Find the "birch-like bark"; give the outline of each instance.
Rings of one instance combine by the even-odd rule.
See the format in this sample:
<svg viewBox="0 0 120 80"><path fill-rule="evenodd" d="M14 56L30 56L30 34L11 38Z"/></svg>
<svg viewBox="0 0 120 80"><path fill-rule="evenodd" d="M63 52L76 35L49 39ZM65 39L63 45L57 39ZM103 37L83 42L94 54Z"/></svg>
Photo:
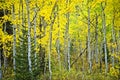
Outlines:
<svg viewBox="0 0 120 80"><path fill-rule="evenodd" d="M66 25L65 38L64 47L65 45L64 53L65 51L64 55L65 53L65 64L67 69L70 70L70 48L69 50L70 46L70 42L69 31L69 16L70 16L69 12L67 12L66 17L67 21ZM69 5L69 0L66 0L66 9Z"/></svg>
<svg viewBox="0 0 120 80"><path fill-rule="evenodd" d="M92 65L91 58L91 54L90 41L90 8L88 6L88 46L87 44L88 48L88 57L89 67L90 73L92 70Z"/></svg>
<svg viewBox="0 0 120 80"><path fill-rule="evenodd" d="M68 59L68 70L70 70L70 38L68 38L68 55L67 53Z"/></svg>
<svg viewBox="0 0 120 80"><path fill-rule="evenodd" d="M67 49L66 51L67 45L67 30L66 28L64 35L64 68L67 69Z"/></svg>
<svg viewBox="0 0 120 80"><path fill-rule="evenodd" d="M26 0L27 12L28 24L28 59L29 71L32 72L32 68L31 70L32 67L31 62L31 31L30 18L30 13L29 4L29 0Z"/></svg>
<svg viewBox="0 0 120 80"><path fill-rule="evenodd" d="M52 31L53 23L51 22L49 34L50 34L49 37L49 47L48 45L49 51L48 55L49 63L49 72L50 76L49 74L49 80L53 79L52 78L52 74L51 65L51 56L52 44Z"/></svg>
<svg viewBox="0 0 120 80"><path fill-rule="evenodd" d="M52 44L52 31L55 20L56 19L57 11L55 11L55 9L57 5L57 0L56 0L55 4L54 4L50 18L51 20L49 34L49 43L48 48L49 52L48 50L48 55L49 63L48 61L49 67L49 80L53 79L52 78L52 74L51 65L51 58ZM53 16L51 15L54 14Z"/></svg>
<svg viewBox="0 0 120 80"><path fill-rule="evenodd" d="M49 47L48 45L49 50L48 54L49 64L49 80L53 79L52 78L52 74L51 65L51 55L52 43L52 31L53 23L51 23L50 28L49 35L50 33L49 38Z"/></svg>
<svg viewBox="0 0 120 80"><path fill-rule="evenodd" d="M104 12L105 6L104 4L104 8L101 2L102 12L102 20L103 32L103 39L104 37L103 42L104 48L105 60L105 65L106 69L105 67L105 73L109 72L108 71L108 65L107 56L107 52L106 39L106 27L105 14Z"/></svg>
<svg viewBox="0 0 120 80"><path fill-rule="evenodd" d="M50 73L49 79L51 80L52 78L52 77L51 64L51 55L52 43L52 26L50 26L50 30L49 35L50 33L49 42L49 51L48 55L49 61L49 75Z"/></svg>
<svg viewBox="0 0 120 80"><path fill-rule="evenodd" d="M69 29L69 15L70 17L69 13L69 11L66 16L67 20L66 28L67 30L67 45L68 43L67 48L67 67L69 71L70 69L70 42Z"/></svg>
<svg viewBox="0 0 120 80"><path fill-rule="evenodd" d="M13 26L13 68L15 72L16 68L16 62L15 58L16 54L16 27L14 23ZM15 13L14 5L12 5L12 19L15 20L15 14L14 11Z"/></svg>
<svg viewBox="0 0 120 80"><path fill-rule="evenodd" d="M41 72L43 72L45 76L46 72L47 61L45 61L45 48L43 47L42 46L41 42L39 46L40 52L40 64ZM44 32L43 35L44 33L43 37L41 33L39 37L40 39L40 43L41 41L41 40L45 35L46 34L45 30L42 29L47 27L45 25L44 18L41 16L39 16L40 22L39 20L40 24L39 22L40 30L40 32ZM38 56L38 55L37 54L37 56Z"/></svg>

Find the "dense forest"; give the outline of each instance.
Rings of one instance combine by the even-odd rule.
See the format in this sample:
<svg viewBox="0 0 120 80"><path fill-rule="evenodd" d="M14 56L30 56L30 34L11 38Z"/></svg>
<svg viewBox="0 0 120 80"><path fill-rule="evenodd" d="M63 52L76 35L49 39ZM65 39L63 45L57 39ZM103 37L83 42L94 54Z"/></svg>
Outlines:
<svg viewBox="0 0 120 80"><path fill-rule="evenodd" d="M0 80L120 80L120 0L0 0Z"/></svg>

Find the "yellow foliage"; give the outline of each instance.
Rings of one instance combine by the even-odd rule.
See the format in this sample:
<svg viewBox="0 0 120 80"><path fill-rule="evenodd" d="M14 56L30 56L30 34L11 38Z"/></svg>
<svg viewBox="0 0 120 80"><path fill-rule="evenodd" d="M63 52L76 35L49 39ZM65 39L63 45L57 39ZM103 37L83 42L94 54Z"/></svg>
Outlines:
<svg viewBox="0 0 120 80"><path fill-rule="evenodd" d="M4 15L3 18L6 22L8 20L8 16L6 15Z"/></svg>
<svg viewBox="0 0 120 80"><path fill-rule="evenodd" d="M114 69L116 68L112 67L110 69L110 75L113 76L117 77L118 78L119 73L119 69Z"/></svg>
<svg viewBox="0 0 120 80"><path fill-rule="evenodd" d="M11 55L12 44L12 40L13 40L12 36L8 35L4 35L2 38L2 42L3 46L2 49L3 47L4 55L7 57L9 57L10 53Z"/></svg>

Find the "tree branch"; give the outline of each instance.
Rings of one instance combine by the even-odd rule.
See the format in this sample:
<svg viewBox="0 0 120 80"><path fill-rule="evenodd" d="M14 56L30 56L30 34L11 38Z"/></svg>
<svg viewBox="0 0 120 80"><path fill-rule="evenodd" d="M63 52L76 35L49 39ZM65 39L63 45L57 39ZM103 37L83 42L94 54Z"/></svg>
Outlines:
<svg viewBox="0 0 120 80"><path fill-rule="evenodd" d="M81 51L80 53L76 59L71 63L71 67L72 67L74 63L78 61L78 60L87 49L89 47L87 46L83 49L82 53ZM95 41L94 39L92 42L91 40L91 43Z"/></svg>

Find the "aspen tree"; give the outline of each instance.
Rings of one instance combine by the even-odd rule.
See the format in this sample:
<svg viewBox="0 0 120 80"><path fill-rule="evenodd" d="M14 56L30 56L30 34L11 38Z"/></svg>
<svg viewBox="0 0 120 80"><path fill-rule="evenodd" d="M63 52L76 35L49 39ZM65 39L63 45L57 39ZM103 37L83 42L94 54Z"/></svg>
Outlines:
<svg viewBox="0 0 120 80"><path fill-rule="evenodd" d="M51 60L52 46L52 32L54 23L56 18L57 12L58 11L55 11L57 4L57 2L59 0L56 0L56 2L55 2L53 7L52 10L50 18L51 19L50 24L49 36L49 40L48 51L49 49L48 53L48 57L49 61L48 59L49 69L49 80L53 79L52 78L52 74L51 65ZM53 15L53 16L52 17L52 15Z"/></svg>
<svg viewBox="0 0 120 80"><path fill-rule="evenodd" d="M88 50L88 57L89 67L90 73L92 70L92 66L91 57L91 53L90 40L90 33L91 35L90 30L90 7L88 7L88 41L87 39L88 43L87 42Z"/></svg>
<svg viewBox="0 0 120 80"><path fill-rule="evenodd" d="M16 27L14 23L13 26L13 69L15 72L16 68L16 62L15 58L16 54ZM12 18L14 21L15 17L15 12L14 14L15 10L14 5L12 5Z"/></svg>
<svg viewBox="0 0 120 80"><path fill-rule="evenodd" d="M68 11L66 14L67 21L66 25L66 29L67 35L66 33L67 37L67 56L66 54L67 58L67 67L69 71L70 69L70 41L69 28L69 23L70 25L69 21L70 23L69 16L70 18L70 13ZM68 0L66 0L66 8L70 7L69 6L70 1Z"/></svg>
<svg viewBox="0 0 120 80"><path fill-rule="evenodd" d="M115 36L114 23L115 16L114 12L116 11L113 11L112 22L112 41L113 45L111 46L115 45ZM114 56L112 56L112 65L114 68L114 63L115 59L114 61ZM112 54L115 54L115 49L116 48L112 47Z"/></svg>
<svg viewBox="0 0 120 80"><path fill-rule="evenodd" d="M59 67L59 71L61 71L61 63L60 59L61 61L60 56L60 24L59 19L60 15L59 17L59 12L57 14L58 28L58 34L57 43L57 47L58 57ZM57 7L57 11L59 11L59 6L58 4Z"/></svg>
<svg viewBox="0 0 120 80"><path fill-rule="evenodd" d="M31 63L31 30L30 17L30 13L29 0L26 0L26 4L27 8L25 9L27 9L27 13L28 23L28 59L29 71L32 72L32 68L31 70L32 66Z"/></svg>
<svg viewBox="0 0 120 80"><path fill-rule="evenodd" d="M64 56L65 56L65 67L66 69L70 70L70 49L69 48L70 48L70 37L69 37L69 16L70 16L70 13L68 12L66 13L66 19L67 19L66 25L65 25L65 34L64 35L66 36L64 37ZM69 0L66 0L66 8L68 8L69 5ZM69 50L69 51L68 51Z"/></svg>
<svg viewBox="0 0 120 80"><path fill-rule="evenodd" d="M103 33L103 44L104 48L105 60L105 73L109 72L108 71L108 67L107 54L107 50L106 41L107 43L106 38L106 24L105 11L104 13L105 8L106 4L105 6L106 3L104 3L104 6L102 2L101 1L102 14L102 21Z"/></svg>

